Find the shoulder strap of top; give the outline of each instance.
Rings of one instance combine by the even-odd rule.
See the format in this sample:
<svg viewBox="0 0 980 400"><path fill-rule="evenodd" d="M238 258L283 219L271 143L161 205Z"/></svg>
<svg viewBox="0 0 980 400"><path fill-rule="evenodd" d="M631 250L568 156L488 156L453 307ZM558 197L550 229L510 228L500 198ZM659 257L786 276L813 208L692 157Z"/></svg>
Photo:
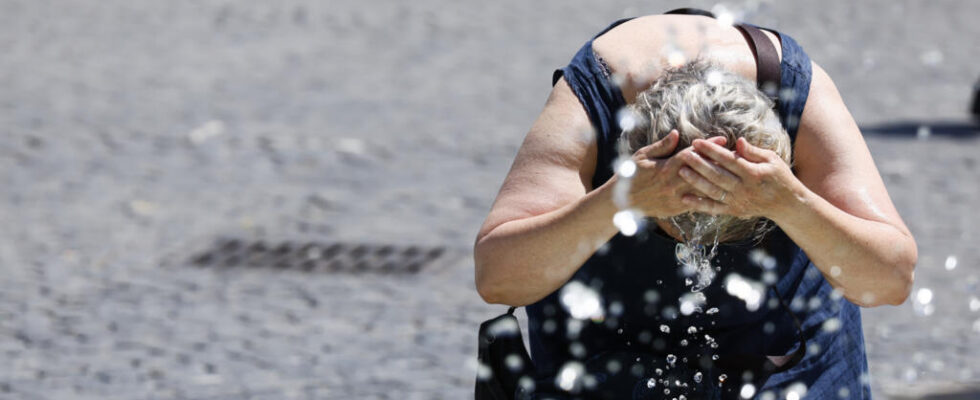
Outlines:
<svg viewBox="0 0 980 400"><path fill-rule="evenodd" d="M778 94L781 81L781 67L778 54L771 42L759 28L753 25L743 23L736 26L748 41L756 60L757 68L757 80L758 86L765 94L778 103ZM665 12L664 14L697 15L715 18L714 14L705 10L694 8L680 8Z"/></svg>
<svg viewBox="0 0 980 400"><path fill-rule="evenodd" d="M705 16L715 18L714 14L708 11L700 9L694 8L679 8L677 9L671 10L664 13L665 14L695 15Z"/></svg>
<svg viewBox="0 0 980 400"><path fill-rule="evenodd" d="M740 24L736 26L746 38L749 43L755 57L757 66L757 81L760 89L774 101L778 100L778 94L781 81L781 68L778 54L776 49L766 35L758 28L752 25L746 24Z"/></svg>

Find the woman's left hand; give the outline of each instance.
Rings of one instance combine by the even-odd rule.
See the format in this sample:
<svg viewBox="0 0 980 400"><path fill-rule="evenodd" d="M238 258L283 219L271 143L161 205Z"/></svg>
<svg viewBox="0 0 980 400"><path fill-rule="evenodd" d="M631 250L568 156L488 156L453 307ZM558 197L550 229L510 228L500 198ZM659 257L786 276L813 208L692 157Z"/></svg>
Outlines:
<svg viewBox="0 0 980 400"><path fill-rule="evenodd" d="M686 165L678 171L682 178L708 197L685 195L682 200L694 211L712 214L723 214L746 218L759 216L772 219L789 209L801 188L802 184L794 175L789 166L773 151L754 146L742 137L736 141L736 150L732 151L720 145L699 138L693 142L694 152L687 152L682 159Z"/></svg>

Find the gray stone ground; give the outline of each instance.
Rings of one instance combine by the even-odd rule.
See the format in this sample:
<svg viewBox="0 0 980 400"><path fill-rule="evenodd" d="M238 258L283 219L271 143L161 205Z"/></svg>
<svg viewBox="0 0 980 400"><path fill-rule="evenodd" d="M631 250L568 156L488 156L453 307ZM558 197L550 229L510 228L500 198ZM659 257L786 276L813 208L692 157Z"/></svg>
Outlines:
<svg viewBox="0 0 980 400"><path fill-rule="evenodd" d="M2 0L0 18L0 258L0 399L455 399L471 397L477 324L503 309L483 304L473 288L470 246L524 134L547 95L551 70L565 63L586 38L619 16L660 12L679 5L712 6L710 2L549 1L447 2L180 1L176 2ZM980 294L979 214L975 211L980 143L976 134L952 138L936 127L928 138L872 133L866 137L895 202L918 239L920 254L916 289L932 289L931 316L909 303L863 311L873 386L878 398L905 398L980 384L980 313L969 302ZM751 20L791 33L834 78L857 121L867 129L905 121L911 126L962 123L980 52L980 3L973 1L839 1L769 3ZM417 275L350 274L255 268L199 268L188 265L188 257L223 236L449 247L448 257ZM954 270L943 267L950 254L958 258Z"/></svg>

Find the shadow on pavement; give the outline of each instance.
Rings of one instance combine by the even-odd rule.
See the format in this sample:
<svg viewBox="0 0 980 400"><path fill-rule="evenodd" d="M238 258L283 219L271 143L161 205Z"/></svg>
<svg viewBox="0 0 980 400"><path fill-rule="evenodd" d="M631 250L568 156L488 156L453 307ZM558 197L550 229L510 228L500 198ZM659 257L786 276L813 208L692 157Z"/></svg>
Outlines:
<svg viewBox="0 0 980 400"><path fill-rule="evenodd" d="M980 136L980 121L976 122L962 121L901 121L897 122L866 126L861 127L862 133L866 135L872 135L906 137L916 137L923 138L931 136L936 136L960 138L971 138Z"/></svg>
<svg viewBox="0 0 980 400"><path fill-rule="evenodd" d="M938 388L931 386L924 388L907 390L908 395L897 395L887 396L891 400L973 400L980 399L980 386L970 385L961 385L957 384L952 388Z"/></svg>

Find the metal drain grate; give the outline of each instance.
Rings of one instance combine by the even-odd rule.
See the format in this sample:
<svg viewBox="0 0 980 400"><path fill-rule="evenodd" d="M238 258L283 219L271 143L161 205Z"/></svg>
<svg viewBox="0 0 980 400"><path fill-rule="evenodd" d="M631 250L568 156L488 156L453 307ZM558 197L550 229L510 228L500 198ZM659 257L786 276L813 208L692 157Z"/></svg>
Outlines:
<svg viewBox="0 0 980 400"><path fill-rule="evenodd" d="M210 248L193 256L190 260L192 264L202 267L269 267L287 270L298 270L310 272L396 274L415 274L444 255L447 250L443 247L400 246L377 244L362 244L335 242L331 243L283 241L270 243L262 240L227 239L220 239Z"/></svg>

